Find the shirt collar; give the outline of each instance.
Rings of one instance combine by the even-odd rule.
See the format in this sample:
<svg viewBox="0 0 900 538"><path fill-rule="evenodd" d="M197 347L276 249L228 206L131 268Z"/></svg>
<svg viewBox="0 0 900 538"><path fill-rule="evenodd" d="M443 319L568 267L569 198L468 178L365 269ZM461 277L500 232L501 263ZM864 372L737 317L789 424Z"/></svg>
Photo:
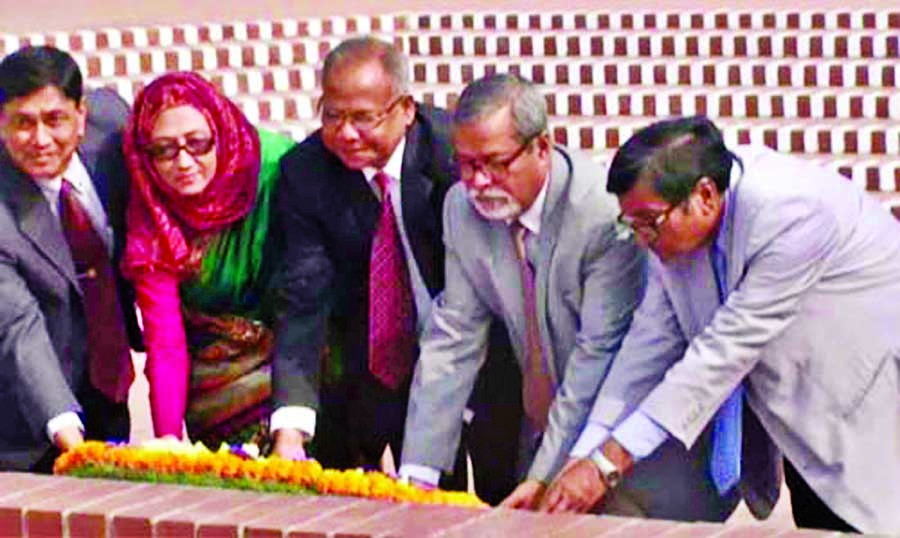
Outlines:
<svg viewBox="0 0 900 538"><path fill-rule="evenodd" d="M403 137L394 150L385 166L380 170L399 181L401 176L402 168L403 156L405 148L405 137ZM372 180L379 170L374 167L364 167L362 171L367 182L371 184Z"/></svg>
<svg viewBox="0 0 900 538"><path fill-rule="evenodd" d="M518 218L519 223L533 235L537 235L540 233L542 214L550 180L550 174L548 173L538 194L533 202Z"/></svg>
<svg viewBox="0 0 900 538"><path fill-rule="evenodd" d="M90 180L88 172L76 151L72 156L66 169L62 174L53 178L45 180L34 180L37 186L46 194L58 197L61 189L62 179L66 178L75 190L77 192L82 193L86 192L87 187L85 182Z"/></svg>

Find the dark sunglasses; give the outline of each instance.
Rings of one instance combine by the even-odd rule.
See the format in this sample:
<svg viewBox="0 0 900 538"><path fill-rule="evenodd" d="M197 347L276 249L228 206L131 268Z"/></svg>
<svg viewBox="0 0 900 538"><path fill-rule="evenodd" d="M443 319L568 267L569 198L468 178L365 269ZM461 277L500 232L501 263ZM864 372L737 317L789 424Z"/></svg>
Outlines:
<svg viewBox="0 0 900 538"><path fill-rule="evenodd" d="M208 154L212 150L215 145L215 139L212 137L194 137L185 139L183 143L178 143L174 141L162 141L149 144L145 146L145 151L153 160L160 161L166 161L175 159L184 149L191 156L196 157Z"/></svg>

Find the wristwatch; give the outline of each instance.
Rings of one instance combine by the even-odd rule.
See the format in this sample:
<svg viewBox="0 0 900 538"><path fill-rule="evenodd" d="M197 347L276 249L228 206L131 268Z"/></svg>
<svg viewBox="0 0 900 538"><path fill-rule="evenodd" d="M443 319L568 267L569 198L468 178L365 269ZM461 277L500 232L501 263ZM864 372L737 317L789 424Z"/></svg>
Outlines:
<svg viewBox="0 0 900 538"><path fill-rule="evenodd" d="M622 472L614 463L605 456L600 447L597 447L588 454L588 458L598 467L600 475L607 488L612 489L616 487L622 480Z"/></svg>

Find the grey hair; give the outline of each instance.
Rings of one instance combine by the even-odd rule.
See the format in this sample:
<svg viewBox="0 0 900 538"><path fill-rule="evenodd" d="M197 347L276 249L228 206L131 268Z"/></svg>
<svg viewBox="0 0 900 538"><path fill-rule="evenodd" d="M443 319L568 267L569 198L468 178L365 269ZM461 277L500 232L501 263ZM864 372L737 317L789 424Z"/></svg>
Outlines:
<svg viewBox="0 0 900 538"><path fill-rule="evenodd" d="M458 100L452 121L454 128L484 117L506 106L510 107L516 137L521 144L547 131L547 109L546 100L533 83L516 74L504 73L496 73L473 81L466 86Z"/></svg>
<svg viewBox="0 0 900 538"><path fill-rule="evenodd" d="M391 80L392 89L395 94L406 94L410 92L408 60L405 55L392 44L371 36L362 36L346 39L329 51L325 58L322 71L322 77L323 85L333 70L341 66L360 63L370 60L377 60Z"/></svg>

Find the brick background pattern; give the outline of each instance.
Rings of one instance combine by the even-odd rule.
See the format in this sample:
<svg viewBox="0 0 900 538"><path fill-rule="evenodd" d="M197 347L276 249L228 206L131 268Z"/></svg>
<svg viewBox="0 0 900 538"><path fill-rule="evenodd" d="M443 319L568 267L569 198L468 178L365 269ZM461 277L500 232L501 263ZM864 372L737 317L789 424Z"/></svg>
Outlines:
<svg viewBox="0 0 900 538"><path fill-rule="evenodd" d="M163 485L0 472L0 537L140 538L144 537L189 538L295 538L456 537L461 538L504 537L656 537L729 538L765 536L818 538L837 537L840 533L785 529L767 526L765 522L734 525L696 524L585 515L549 515L502 509L485 510L395 503L327 496L293 496L185 486Z"/></svg>

